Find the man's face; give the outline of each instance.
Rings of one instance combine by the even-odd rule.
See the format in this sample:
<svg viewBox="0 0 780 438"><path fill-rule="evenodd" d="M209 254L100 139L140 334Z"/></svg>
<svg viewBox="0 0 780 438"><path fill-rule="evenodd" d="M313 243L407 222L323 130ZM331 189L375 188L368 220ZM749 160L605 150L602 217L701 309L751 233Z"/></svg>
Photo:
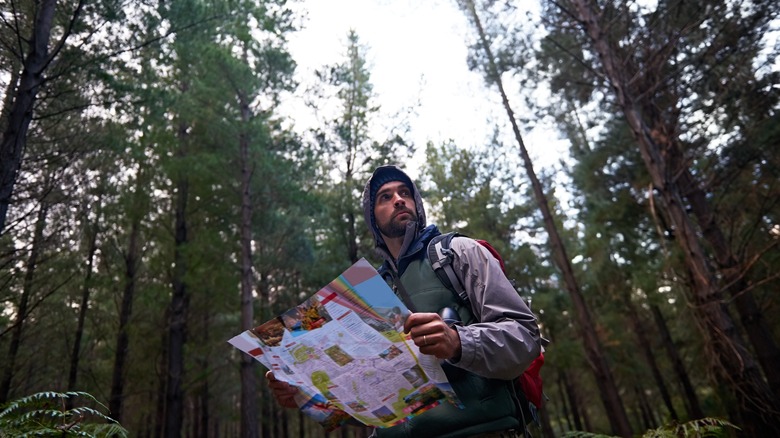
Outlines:
<svg viewBox="0 0 780 438"><path fill-rule="evenodd" d="M417 221L416 206L411 191L403 182L397 181L391 181L381 186L377 192L374 205L374 213L377 226L382 234L387 237L393 238L402 237L405 233L406 224L410 221Z"/></svg>

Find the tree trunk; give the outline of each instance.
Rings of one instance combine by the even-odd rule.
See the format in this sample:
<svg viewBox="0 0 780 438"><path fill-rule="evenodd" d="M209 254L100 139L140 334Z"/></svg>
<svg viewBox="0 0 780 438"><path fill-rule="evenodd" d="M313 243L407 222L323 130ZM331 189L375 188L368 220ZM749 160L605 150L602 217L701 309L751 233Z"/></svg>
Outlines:
<svg viewBox="0 0 780 438"><path fill-rule="evenodd" d="M297 415L298 419L298 438L305 438L305 427L306 423L305 421L305 417L302 411L299 410Z"/></svg>
<svg viewBox="0 0 780 438"><path fill-rule="evenodd" d="M577 396L576 390L570 380L566 372L562 371L560 374L560 378L559 383L562 388L562 399L566 416L568 417L568 411L571 410L571 417L574 424L574 430L583 431L583 424L579 412L580 402ZM570 409L566 409L567 404ZM569 427L572 427L570 423Z"/></svg>
<svg viewBox="0 0 780 438"><path fill-rule="evenodd" d="M644 123L635 98L630 93L618 61L599 21L599 16L587 0L574 0L578 18L592 42L620 107L637 142L643 159L659 197L662 201L670 223L675 227L676 239L681 248L687 268L692 275L694 316L707 342L706 346L711 356L711 365L714 369L715 384L726 384L737 401L744 433L750 436L767 436L780 435L780 418L772 411L777 405L777 401L762 375L754 358L745 347L730 316L724 306L720 287L709 265L683 201L679 184L672 176L677 170L669 167L661 148L651 137L649 127Z"/></svg>
<svg viewBox="0 0 780 438"><path fill-rule="evenodd" d="M161 340L161 344L160 349L161 351L158 369L163 371L158 374L158 386L156 389L156 403L154 429L154 438L162 438L165 427L166 409L166 391L167 378L168 346L168 334L166 331ZM169 318L166 310L166 320Z"/></svg>
<svg viewBox="0 0 780 438"><path fill-rule="evenodd" d="M254 328L253 266L252 253L252 202L251 193L252 169L249 152L250 140L246 132L242 132L239 137L240 182L241 192L241 206L240 229L241 251L241 332ZM241 437L246 438L255 438L259 437L257 410L257 383L256 374L258 370L255 359L248 355L242 353L241 358ZM242 120L243 124L248 124L250 117L249 102L240 90L238 96Z"/></svg>
<svg viewBox="0 0 780 438"><path fill-rule="evenodd" d="M164 332L161 344L160 358L158 366L159 370L165 371L158 373L157 379L156 398L156 408L154 412L154 438L162 438L165 428L165 395L167 391L166 385L168 381L166 371L168 368L168 331ZM171 317L168 316L169 310L166 310L166 321Z"/></svg>
<svg viewBox="0 0 780 438"><path fill-rule="evenodd" d="M88 230L87 259L87 263L86 270L82 286L82 294L79 309L78 320L70 360L70 367L67 387L68 391L75 391L77 382L81 346L91 290L92 274L97 248L97 236L99 232L100 215L98 215L92 225ZM73 398L68 398L65 406L69 409L73 408ZM100 210L101 205L101 197L99 197L96 204ZM85 221L89 219L85 217Z"/></svg>
<svg viewBox="0 0 780 438"><path fill-rule="evenodd" d="M637 398L638 408L641 415L643 425L646 430L654 429L657 427L652 409L650 406L643 388L639 385L636 385L634 389Z"/></svg>
<svg viewBox="0 0 780 438"><path fill-rule="evenodd" d="M263 401L260 422L261 437L266 437L271 436L272 425L274 418L274 410L276 403L272 396L268 385L262 385ZM257 272L257 289L259 300L259 310L261 318L265 318L268 313L271 313L272 309L270 301L270 296L267 275L263 272Z"/></svg>
<svg viewBox="0 0 780 438"><path fill-rule="evenodd" d="M652 305L650 307L657 327L659 331L662 345L665 347L667 354L682 388L687 411L689 419L697 419L704 418L704 414L699 403L698 397L691 382L680 355L675 345L665 320L658 306Z"/></svg>
<svg viewBox="0 0 780 438"><path fill-rule="evenodd" d="M552 397L546 404L548 410L548 414L551 412L555 414L556 418L555 424L556 428L554 429L558 430L558 434L553 436L563 436L566 432L572 429L566 429L566 423L570 424L570 421L566 417L561 415L557 407L556 398Z"/></svg>
<svg viewBox="0 0 780 438"><path fill-rule="evenodd" d="M583 431L582 426L579 422L579 418L575 415L574 416L570 415L569 406L571 402L567 400L567 395L568 383L565 372L561 370L558 374L558 383L559 395L561 403L562 414L566 422L569 431L577 430L578 431Z"/></svg>
<svg viewBox="0 0 780 438"><path fill-rule="evenodd" d="M273 398L267 385L262 385L262 392L260 426L261 436L266 437L270 436L270 427L273 410L273 406L276 402Z"/></svg>
<svg viewBox="0 0 780 438"><path fill-rule="evenodd" d="M670 415L673 420L677 421L679 418L673 405L673 403L665 382L663 378L652 350L650 341L645 334L645 330L634 305L628 293L624 292L622 296L625 305L628 312L628 318L637 337L638 346L642 353L647 364L650 368L652 374L663 400Z"/></svg>
<svg viewBox="0 0 780 438"><path fill-rule="evenodd" d="M355 264L358 260L358 246L357 237L355 216L353 211L349 211L347 214L348 224L347 234L348 244L348 256L351 264Z"/></svg>
<svg viewBox="0 0 780 438"><path fill-rule="evenodd" d="M555 438L555 434L553 429L551 423L548 406L548 403L545 402L542 407L539 411L542 434L542 438Z"/></svg>
<svg viewBox="0 0 780 438"><path fill-rule="evenodd" d="M28 306L33 293L33 281L44 238L44 234L49 208L49 203L45 199L40 201L30 253L26 263L23 287L12 328L12 334L2 382L0 382L0 406L8 402L11 390L11 385L15 372L15 364L21 342L22 334L25 321L28 316Z"/></svg>
<svg viewBox="0 0 780 438"><path fill-rule="evenodd" d="M18 172L21 167L28 129L33 116L33 109L39 87L44 80L43 73L50 62L48 47L51 35L56 5L56 0L41 0L37 5L34 25L27 55L23 63L23 69L16 89L14 93L12 106L8 114L8 121L0 143L0 236L3 232L6 218ZM0 388L0 401L4 401L2 392Z"/></svg>
<svg viewBox="0 0 780 438"><path fill-rule="evenodd" d="M775 397L780 400L780 369L777 365L780 361L780 351L750 288L744 272L744 261L738 261L719 226L711 206L704 191L691 173L690 169L686 167L680 178L684 197L688 200L692 212L696 217L704 238L711 246L714 257L727 292L733 298L742 325ZM679 152L679 146L674 149Z"/></svg>
<svg viewBox="0 0 780 438"><path fill-rule="evenodd" d="M119 314L119 320L112 378L111 393L109 401L109 408L112 418L121 423L122 409L124 394L125 366L127 362L129 347L129 339L128 328L132 314L133 299L135 294L138 268L140 261L140 229L141 215L137 212L132 212L133 217L129 236L127 251L124 255L125 269L125 279ZM142 190L139 177L136 187L136 196L141 196Z"/></svg>
<svg viewBox="0 0 780 438"><path fill-rule="evenodd" d="M287 409L280 409L280 430L281 432L280 437L290 437L290 427L288 413L289 413Z"/></svg>
<svg viewBox="0 0 780 438"><path fill-rule="evenodd" d="M189 181L183 170L177 175L176 188L174 243L174 265L172 283L172 294L169 312L167 377L166 387L165 430L165 438L177 438L181 436L183 421L183 390L182 386L184 371L184 346L186 342L186 333L189 302L189 293L186 281L187 267L187 261L185 251L188 241L188 228L187 211L189 188ZM187 128L181 125L179 132L179 138L180 144L178 153L179 157L186 157Z"/></svg>
<svg viewBox="0 0 780 438"><path fill-rule="evenodd" d="M358 246L356 226L356 220L354 212L354 208L351 204L345 204L345 214L347 219L346 240L347 257L351 264L353 264L358 261ZM354 172L355 165L354 161L355 160L357 145L350 145L350 149L354 152L348 155L347 164L347 168L345 174L345 180L342 186L343 188L345 199L350 199L351 191L354 184ZM353 140L356 135L352 135Z"/></svg>
<svg viewBox="0 0 780 438"><path fill-rule="evenodd" d="M536 201L541 211L555 264L561 272L565 286L571 297L574 308L579 333L582 338L587 359L595 378L600 395L614 434L624 437L630 437L633 433L615 381L606 359L601 343L596 334L592 316L581 292L564 245L549 207L549 203L535 172L507 96L488 41L472 0L467 0L468 11L478 33L481 46L486 56L488 65L486 71L499 90L503 105L513 130L527 174L531 182Z"/></svg>
<svg viewBox="0 0 780 438"><path fill-rule="evenodd" d="M203 376L195 402L197 413L192 420L194 432L193 438L209 438L210 413L209 404L210 399L209 388L209 373L210 369L208 352L203 354L198 361L198 366L200 370L200 375ZM205 345L209 342L210 332L210 316L207 311L203 319L202 329L199 334L201 344ZM212 308L207 305L207 309Z"/></svg>
<svg viewBox="0 0 780 438"><path fill-rule="evenodd" d="M0 120L8 120L14 101L15 94L19 82L21 71L21 67L20 66L21 60L15 57L7 59L13 65L5 66L9 72L9 79L5 91L2 107L0 110Z"/></svg>

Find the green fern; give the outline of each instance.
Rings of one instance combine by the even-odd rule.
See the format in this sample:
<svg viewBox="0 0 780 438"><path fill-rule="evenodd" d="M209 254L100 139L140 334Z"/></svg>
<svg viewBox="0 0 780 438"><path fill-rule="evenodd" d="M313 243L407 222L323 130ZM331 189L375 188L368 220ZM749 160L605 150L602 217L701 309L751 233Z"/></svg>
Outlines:
<svg viewBox="0 0 780 438"><path fill-rule="evenodd" d="M115 421L99 410L86 406L77 406L70 409L66 409L68 399L79 399L107 410L107 408L91 395L84 392L58 392L46 391L26 396L11 402L0 412L0 438L45 437L49 436L66 437L101 437L124 438L128 437L128 432Z"/></svg>
<svg viewBox="0 0 780 438"><path fill-rule="evenodd" d="M649 430L642 435L642 438L719 438L728 436L727 428L739 429L738 427L722 419L708 417L679 424L676 422L653 430ZM565 433L564 438L619 438L602 434L577 431Z"/></svg>
<svg viewBox="0 0 780 438"><path fill-rule="evenodd" d="M620 438L608 435L593 433L578 431L569 431L562 436L565 438Z"/></svg>
<svg viewBox="0 0 780 438"><path fill-rule="evenodd" d="M728 436L727 428L739 429L738 427L722 419L708 417L679 424L673 423L654 430L647 431L642 438L676 438L680 437L691 438L716 438Z"/></svg>

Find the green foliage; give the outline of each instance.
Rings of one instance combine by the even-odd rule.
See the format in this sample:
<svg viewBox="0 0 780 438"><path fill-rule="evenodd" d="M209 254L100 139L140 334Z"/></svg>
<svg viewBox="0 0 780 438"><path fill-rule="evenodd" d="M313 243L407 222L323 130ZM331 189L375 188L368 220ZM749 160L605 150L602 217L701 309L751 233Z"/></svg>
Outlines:
<svg viewBox="0 0 780 438"><path fill-rule="evenodd" d="M613 436L586 432L576 431L572 431L574 432L569 432L563 435L564 438L616 438Z"/></svg>
<svg viewBox="0 0 780 438"><path fill-rule="evenodd" d="M672 424L664 426L654 430L647 431L642 438L666 438L685 437L689 438L704 437L725 437L729 436L729 429L740 429L732 423L721 419L708 417L687 422L680 424Z"/></svg>
<svg viewBox="0 0 780 438"><path fill-rule="evenodd" d="M429 145L421 190L428 209L429 222L436 224L442 232L457 231L469 236L489 241L503 257L509 277L513 279L516 287L526 299L534 299L549 290L550 269L544 266L539 255L545 250L535 245L534 238L538 225L535 205L519 189L517 170L518 166L495 139L492 148L463 149L451 142L439 146Z"/></svg>
<svg viewBox="0 0 780 438"><path fill-rule="evenodd" d="M76 399L86 399L85 402L97 405L102 408L107 408L88 393L76 391L63 393L49 391L45 391L26 396L11 402L0 412L0 438L41 437L51 436L64 437L127 437L129 432L111 418L94 408L87 406L68 407L68 402L72 402Z"/></svg>
<svg viewBox="0 0 780 438"><path fill-rule="evenodd" d="M325 66L316 72L319 82L313 91L318 100L311 104L319 113L331 114L322 126L313 130L315 152L319 166L313 189L323 208L310 229L314 243L317 261L307 274L307 283L320 285L331 279L334 272L339 272L362 257L371 257L373 253L373 239L363 221L363 213L360 200L365 182L377 166L391 163L400 165L413 154L413 148L395 131L404 129L397 126L382 132L381 108L377 105L366 57L367 48L363 45L355 31L350 31L347 36L346 53L340 62Z"/></svg>
<svg viewBox="0 0 780 438"><path fill-rule="evenodd" d="M718 438L730 436L729 429L740 429L727 421L721 419L708 417L681 423L673 423L654 429L646 431L641 438L703 438L707 437ZM609 435L600 434L577 431L572 431L563 435L564 438L615 438Z"/></svg>

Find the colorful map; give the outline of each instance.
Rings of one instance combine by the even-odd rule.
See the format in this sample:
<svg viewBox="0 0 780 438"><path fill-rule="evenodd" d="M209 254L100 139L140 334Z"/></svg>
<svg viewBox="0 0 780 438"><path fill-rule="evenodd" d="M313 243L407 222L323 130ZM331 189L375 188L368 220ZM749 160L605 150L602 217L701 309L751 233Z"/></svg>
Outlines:
<svg viewBox="0 0 780 438"><path fill-rule="evenodd" d="M339 427L352 417L366 425L385 428L398 424L443 402L460 405L436 357L421 354L412 341L403 334L403 321L410 312L365 259L361 259L306 301L257 327L240 334L229 340L232 345L253 357L275 373L277 378L299 388L298 404L303 412L315 419L329 431Z"/></svg>

